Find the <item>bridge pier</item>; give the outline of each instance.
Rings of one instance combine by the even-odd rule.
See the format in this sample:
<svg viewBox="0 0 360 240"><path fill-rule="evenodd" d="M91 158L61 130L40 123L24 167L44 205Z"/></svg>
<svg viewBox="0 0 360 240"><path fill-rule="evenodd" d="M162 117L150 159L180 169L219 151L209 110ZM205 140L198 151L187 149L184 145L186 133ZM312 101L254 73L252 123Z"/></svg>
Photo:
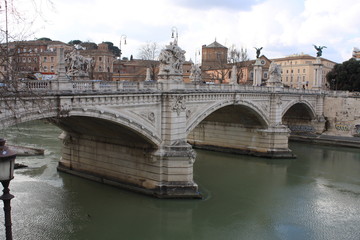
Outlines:
<svg viewBox="0 0 360 240"><path fill-rule="evenodd" d="M188 138L188 142L196 148L226 152L235 153L272 158L293 158L294 156L288 146L289 129L285 125L271 126L265 129L246 127L240 124L232 123L210 122L204 121L189 134Z"/></svg>
<svg viewBox="0 0 360 240"><path fill-rule="evenodd" d="M198 191L198 187L193 181L193 165L195 158L195 154L190 145L186 144L185 145L167 146L159 148L158 150L154 149L125 146L122 143L103 138L95 138L92 136L77 135L64 132L61 137L63 140L62 157L58 166L58 170L64 172L107 184L154 196L160 198L201 198Z"/></svg>

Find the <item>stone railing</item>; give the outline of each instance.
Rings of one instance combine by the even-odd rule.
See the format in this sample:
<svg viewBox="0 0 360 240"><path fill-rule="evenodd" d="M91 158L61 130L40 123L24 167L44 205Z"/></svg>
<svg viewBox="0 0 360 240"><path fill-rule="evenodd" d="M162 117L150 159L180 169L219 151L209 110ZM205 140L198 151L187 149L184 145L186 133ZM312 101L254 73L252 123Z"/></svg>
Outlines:
<svg viewBox="0 0 360 240"><path fill-rule="evenodd" d="M149 82L115 81L87 80L65 81L58 81L50 80L52 81L40 80L31 80L27 81L23 81L22 83L24 91L49 92L71 92L75 93L88 92L111 92L156 91L161 91L163 89L163 83L150 81ZM215 84L193 83L184 83L178 85L175 89L179 90L180 89L190 91L228 91L251 92L274 93L283 93L306 94L320 94L322 93L339 96L340 92L325 92L321 90L296 89L292 88L271 87L261 86L240 85L236 84ZM341 93L343 97L344 92Z"/></svg>

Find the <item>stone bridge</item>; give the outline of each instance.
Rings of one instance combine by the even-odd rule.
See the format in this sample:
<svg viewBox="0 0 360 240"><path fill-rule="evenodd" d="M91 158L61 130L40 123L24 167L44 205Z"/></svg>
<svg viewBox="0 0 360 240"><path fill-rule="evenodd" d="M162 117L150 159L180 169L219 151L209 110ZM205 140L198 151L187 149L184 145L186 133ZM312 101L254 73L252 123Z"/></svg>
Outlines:
<svg viewBox="0 0 360 240"><path fill-rule="evenodd" d="M186 197L195 198L200 196L197 185L193 180L193 166L196 155L193 147L239 153L243 153L272 158L287 158L293 156L288 146L289 128L311 129L322 133L324 127L323 108L324 94L319 91L289 89L273 87L259 87L224 84L220 85L172 83L171 87L166 81L152 82L138 82L68 81L61 78L57 81L32 81L23 83L24 94L16 96L9 94L1 94L0 109L1 129L20 123L40 119L46 119L62 129L62 156L57 169L101 182L161 197Z"/></svg>

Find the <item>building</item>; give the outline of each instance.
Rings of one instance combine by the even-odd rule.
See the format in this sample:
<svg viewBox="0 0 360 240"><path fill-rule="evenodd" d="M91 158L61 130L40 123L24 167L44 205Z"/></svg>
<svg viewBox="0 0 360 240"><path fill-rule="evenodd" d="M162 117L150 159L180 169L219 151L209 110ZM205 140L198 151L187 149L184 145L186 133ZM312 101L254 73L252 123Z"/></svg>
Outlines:
<svg viewBox="0 0 360 240"><path fill-rule="evenodd" d="M150 78L153 80L157 79L157 75L159 70L159 61L153 60L149 60L133 59L129 60L124 58L125 59L114 61L113 66L113 81L125 80L128 81L144 81L146 78L147 69L149 68L150 70Z"/></svg>
<svg viewBox="0 0 360 240"><path fill-rule="evenodd" d="M72 47L64 43L59 41L39 40L32 40L30 41L18 41L9 43L9 49L10 49L13 66L13 68L17 71L25 73L42 71L45 72L55 72L56 67L58 63L56 56L56 50L59 46L67 50L71 49Z"/></svg>
<svg viewBox="0 0 360 240"><path fill-rule="evenodd" d="M222 45L215 41L211 45L202 45L202 63L201 67L202 73L202 78L204 82L223 83L229 83L231 78L233 65L235 65L237 70L237 83L242 84L251 85L253 81L253 65L255 64L255 60L245 61L241 62L229 63L228 54L228 48ZM265 83L268 78L268 71L271 61L263 55L259 57L260 61L261 61L263 74L262 75L262 82Z"/></svg>
<svg viewBox="0 0 360 240"><path fill-rule="evenodd" d="M72 46L59 41L43 40L32 40L30 41L17 41L9 43L9 55L12 68L19 78L26 77L34 73L42 72L49 73L55 73L58 65L58 61L56 53L56 49L60 47L66 50L72 49ZM2 72L6 72L6 68L4 65L0 70Z"/></svg>
<svg viewBox="0 0 360 240"><path fill-rule="evenodd" d="M314 87L315 79L315 63L316 57L311 56L306 54L297 54L282 58L270 59L277 64L281 65L282 71L282 82L285 87L296 88L300 88L311 89ZM332 70L336 63L324 58L320 58L322 66L322 88L325 89L327 84L326 79L326 74Z"/></svg>
<svg viewBox="0 0 360 240"><path fill-rule="evenodd" d="M356 60L360 60L360 49L356 47L353 48L352 57L355 58Z"/></svg>
<svg viewBox="0 0 360 240"><path fill-rule="evenodd" d="M97 45L93 43L82 43L80 44L83 48L79 48L79 54L87 58L92 58L93 60L94 66L93 64L92 74L91 78L101 80L106 80L111 81L113 78L113 74L114 70L113 68L115 60L115 54L111 51L109 49L108 44L104 43L101 43Z"/></svg>
<svg viewBox="0 0 360 240"><path fill-rule="evenodd" d="M9 43L11 61L14 70L18 72L23 77L39 72L46 73L56 73L58 65L57 48L63 48L65 55L73 50L74 46L59 41L45 40L32 40L30 41L18 41ZM114 53L110 51L106 43L102 43L98 44L85 42L80 45L79 50L79 54L87 58L92 58L94 62L90 76L92 79L107 80L112 80L113 68L115 57ZM0 69L4 73L6 69L4 65Z"/></svg>
<svg viewBox="0 0 360 240"><path fill-rule="evenodd" d="M216 41L209 45L203 45L202 48L202 60L201 65L204 71L212 69L218 69L224 67L228 62L228 58L227 60L228 54L228 48L220 44L215 40Z"/></svg>

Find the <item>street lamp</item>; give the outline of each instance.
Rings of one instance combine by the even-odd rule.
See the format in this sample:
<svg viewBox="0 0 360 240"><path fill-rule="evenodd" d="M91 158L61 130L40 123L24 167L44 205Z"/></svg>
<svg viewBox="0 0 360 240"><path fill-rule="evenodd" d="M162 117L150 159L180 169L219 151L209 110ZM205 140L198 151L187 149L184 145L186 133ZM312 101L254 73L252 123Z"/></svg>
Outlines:
<svg viewBox="0 0 360 240"><path fill-rule="evenodd" d="M10 150L5 145L5 140L0 137L0 181L3 186L3 194L0 198L4 203L5 224L6 232L6 240L12 240L12 232L11 211L10 200L15 197L10 194L9 184L13 177L14 169L16 154Z"/></svg>
<svg viewBox="0 0 360 240"><path fill-rule="evenodd" d="M178 31L176 27L175 26L171 28L172 32L171 38L174 38L174 44L177 45L178 41Z"/></svg>
<svg viewBox="0 0 360 240"><path fill-rule="evenodd" d="M197 59L198 61L197 57L198 55L200 59L201 53L199 49L196 49L195 52L195 64L197 64Z"/></svg>
<svg viewBox="0 0 360 240"><path fill-rule="evenodd" d="M121 68L121 58L122 52L121 45L122 47L122 43L123 41L125 46L126 44L126 40L127 36L125 35L121 35L120 39L119 48L119 71L118 69L119 73L119 82L121 79L120 80Z"/></svg>

